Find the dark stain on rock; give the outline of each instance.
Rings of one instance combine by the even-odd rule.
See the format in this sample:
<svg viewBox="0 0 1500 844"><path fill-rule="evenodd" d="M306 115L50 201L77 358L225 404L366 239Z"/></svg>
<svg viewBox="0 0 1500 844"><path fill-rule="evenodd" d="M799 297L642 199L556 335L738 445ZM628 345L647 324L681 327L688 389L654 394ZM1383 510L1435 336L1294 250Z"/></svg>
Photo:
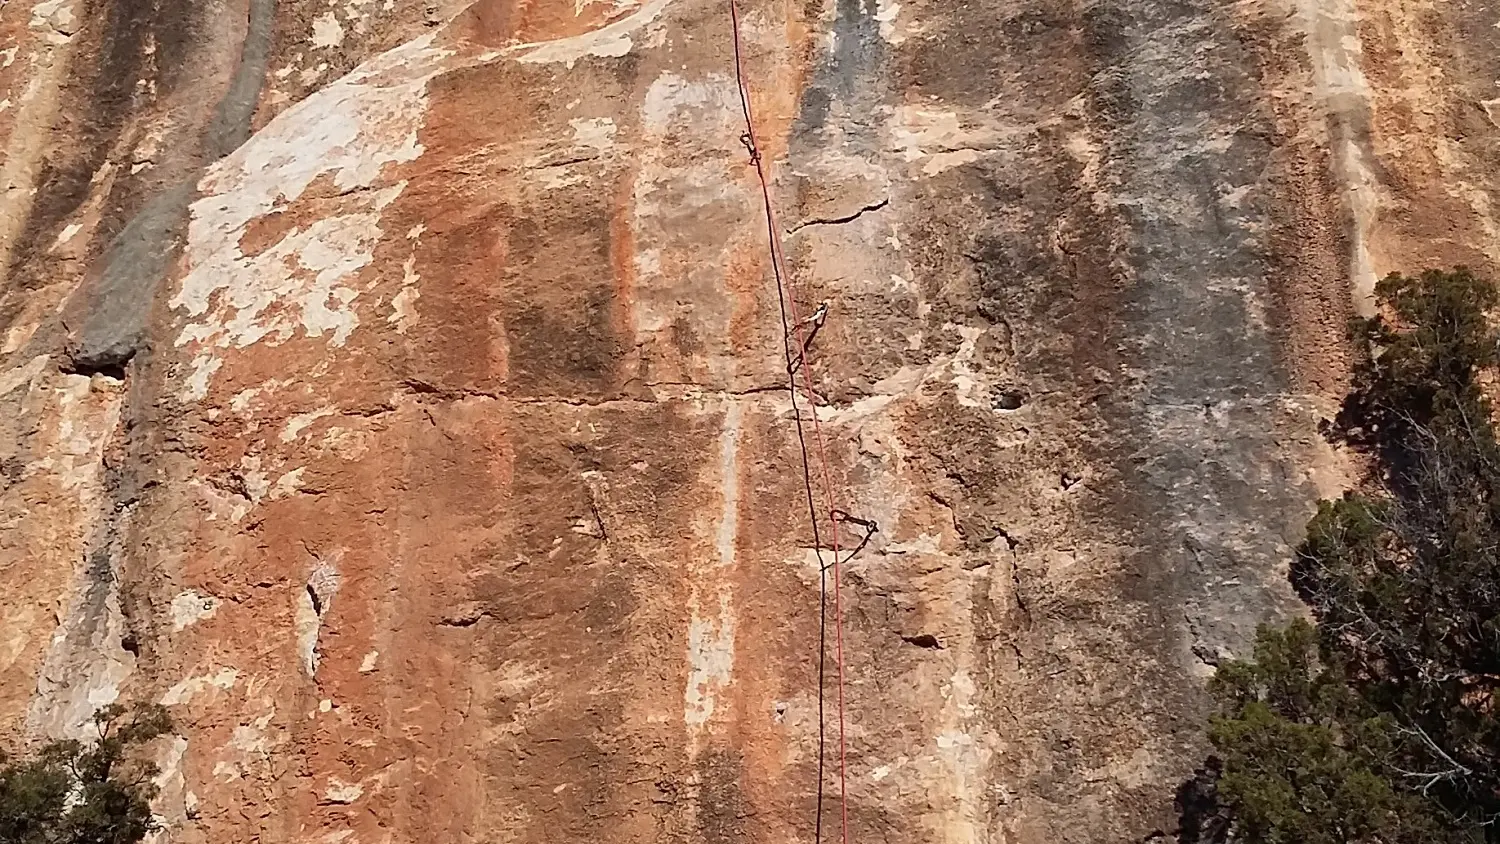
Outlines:
<svg viewBox="0 0 1500 844"><path fill-rule="evenodd" d="M610 396L620 385L624 344L619 336L621 303L615 277L609 196L598 197L591 186L550 193L544 203L516 209L517 218L509 227L505 252L509 259L503 269L505 296L501 303L509 346L510 385L514 395L567 395L583 398Z"/></svg>
<svg viewBox="0 0 1500 844"><path fill-rule="evenodd" d="M1279 328L1259 311L1274 255L1263 236L1279 198L1267 178L1273 146L1249 55L1229 11L1210 2L1095 4L1081 9L1039 1L987 22L980 7L961 8L924 34L933 46L902 51L897 88L935 94L951 108L983 106L1043 121L1009 152L929 179L908 199L902 236L938 318L971 325L978 317L1015 333L1011 362L1026 385L1023 414L1049 427L1025 456L984 445L1023 415L937 410L912 422L941 482L957 487L947 502L965 540L987 536L1025 505L1006 493L1058 435L1075 437L1087 460L1102 468L1078 496L1081 522L1125 553L1084 590L1052 578L1020 546L1016 582L1030 624L989 650L990 673L1001 688L1020 665L1031 667L1014 689L1063 696L1085 673L1130 666L1104 700L1060 706L1044 720L1023 711L1012 714L1023 745L995 776L1044 799L1026 812L1032 828L1059 841L1128 838L1156 826L1171 779L1111 795L1111 829L1073 833L1083 795L1101 794L1083 779L1082 741L1094 755L1128 752L1111 737L1118 718L1149 725L1155 746L1187 765L1201 743L1201 695L1190 647L1198 640L1240 650L1258 622L1277 615L1290 595L1274 574L1285 550L1282 529L1300 521L1311 492L1299 486L1278 432L1285 426L1276 404L1289 385L1276 353ZM1070 656L1054 651L1050 633L1064 628L1084 637ZM1058 57L1044 77L1018 75L1040 55ZM1195 539L1198 555L1184 549L1184 533ZM949 211L956 194L966 198L962 211Z"/></svg>
<svg viewBox="0 0 1500 844"><path fill-rule="evenodd" d="M250 0L249 32L230 86L211 125L194 124L190 116L178 129L184 135L168 139L156 164L138 175L120 175L105 198L87 275L68 301L59 323L71 332L64 342L63 371L127 380L123 425L113 433L106 461L106 493L90 560L89 608L78 629L93 638L107 594L117 594L136 654L148 663L155 656L148 585L154 574L137 564L154 542L133 527L132 516L142 499L157 483L153 469L165 454L181 446L159 423L172 406L159 392L165 369L152 363L146 336L158 289L181 245L196 183L207 164L246 137L250 113L243 100L253 99L265 71L263 42L275 0ZM53 127L54 134L73 140L46 163L37 198L16 246L10 270L18 288L27 289L55 281L45 250L57 229L88 197L94 175L118 148L135 113L152 107L142 81L155 81L155 97L164 98L200 81L177 58L194 52L189 45L202 36L202 5L185 0L118 0L90 4L79 54L98 57L62 95L63 125ZM39 330L22 356L57 343L55 327ZM209 88L184 95L187 103L202 102L216 92Z"/></svg>
<svg viewBox="0 0 1500 844"><path fill-rule="evenodd" d="M201 131L200 150L166 155L174 159L162 163L163 178L176 174L178 182L153 185L157 191L110 241L97 270L74 298L84 311L81 327L70 340L68 354L77 367L119 367L129 360L146 340L147 323L158 288L185 239L189 204L196 193L195 187L206 166L236 148L249 137L250 121L266 68L271 21L274 16L275 0L249 0L247 31L239 61L208 125ZM126 181L124 190L152 188L154 180Z"/></svg>
<svg viewBox="0 0 1500 844"><path fill-rule="evenodd" d="M147 101L138 80L157 80L157 98L171 94L174 80L158 74L156 63L146 50L155 43L157 57L182 56L199 25L201 5L188 0L94 0L78 15L86 24L74 37L80 39L78 56L95 56L94 64L77 71L74 83L63 88L59 122L52 127L52 137L63 139L44 160L33 207L13 252L9 277L25 290L39 287L54 280L47 251L64 220L76 211L90 193L92 179L118 143L131 118ZM138 180L125 178L105 201L98 242L111 240L143 200L140 190L126 186Z"/></svg>
<svg viewBox="0 0 1500 844"><path fill-rule="evenodd" d="M97 276L81 290L83 315L80 326L69 341L66 353L73 371L84 373L98 371L124 377L125 368L146 340L147 321L161 277L183 243L186 232L189 199L192 194L192 184L185 181L152 199L105 250Z"/></svg>
<svg viewBox="0 0 1500 844"><path fill-rule="evenodd" d="M685 315L678 315L671 324L669 334L673 345L686 359L692 359L703 356L707 351L707 347L694 328L690 319Z"/></svg>
<svg viewBox="0 0 1500 844"><path fill-rule="evenodd" d="M204 139L204 163L210 163L230 153L250 138L252 119L268 66L274 21L276 17L276 0L248 0L249 4L246 34L237 66L227 89L218 101Z"/></svg>
<svg viewBox="0 0 1500 844"><path fill-rule="evenodd" d="M941 642L938 637L932 634L919 633L917 634L904 634L899 637L906 643L922 649L933 650L942 650L944 646Z"/></svg>
<svg viewBox="0 0 1500 844"><path fill-rule="evenodd" d="M514 307L507 322L507 333L511 340L510 356L514 388L528 394L556 391L561 394L571 394L570 390L556 389L559 384L574 385L587 394L602 395L616 382L615 371L621 350L613 331L611 291L595 289L561 301L537 302L525 298Z"/></svg>
<svg viewBox="0 0 1500 844"><path fill-rule="evenodd" d="M793 132L794 138L816 143L808 135L824 127L833 112L861 119L864 110L879 103L884 90L882 82L885 77L886 53L885 43L880 37L876 0L835 0L835 15L832 27L835 47L831 53L822 55L814 68L810 82L803 91Z"/></svg>

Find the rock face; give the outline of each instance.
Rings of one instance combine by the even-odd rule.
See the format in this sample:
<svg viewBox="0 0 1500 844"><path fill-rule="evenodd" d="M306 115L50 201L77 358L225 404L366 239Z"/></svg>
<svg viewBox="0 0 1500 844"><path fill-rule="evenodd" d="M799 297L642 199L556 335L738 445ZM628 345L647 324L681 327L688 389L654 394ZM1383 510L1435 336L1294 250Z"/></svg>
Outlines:
<svg viewBox="0 0 1500 844"><path fill-rule="evenodd" d="M1 258L0 437L0 729L10 745L78 731L110 701L162 700L178 729L160 748L162 842L808 842L841 834L833 608L823 603L760 189L747 156L726 1L415 2L411 0L15 0L0 7ZM1500 29L1480 4L1373 0L833 0L804 3L746 1L743 56L797 303L829 310L808 356L825 453L829 484L813 462L812 492L881 528L840 574L849 840L890 844L1130 841L1173 830L1172 789L1202 756L1203 679L1265 620L1295 612L1283 571L1314 498L1337 489L1344 469L1314 428L1340 394L1350 358L1341 331L1384 271L1461 263L1493 271Z"/></svg>

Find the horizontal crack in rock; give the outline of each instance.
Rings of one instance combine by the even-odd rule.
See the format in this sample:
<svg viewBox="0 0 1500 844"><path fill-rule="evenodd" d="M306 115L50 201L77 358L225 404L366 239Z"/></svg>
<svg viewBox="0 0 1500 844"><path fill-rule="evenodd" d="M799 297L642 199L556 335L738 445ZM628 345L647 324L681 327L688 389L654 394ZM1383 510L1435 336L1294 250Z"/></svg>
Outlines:
<svg viewBox="0 0 1500 844"><path fill-rule="evenodd" d="M812 218L799 223L788 229L787 234L793 234L807 227L827 225L837 225L852 222L864 214L882 209L889 205L889 197L883 197L877 201L861 207L850 214L844 216L828 218Z"/></svg>

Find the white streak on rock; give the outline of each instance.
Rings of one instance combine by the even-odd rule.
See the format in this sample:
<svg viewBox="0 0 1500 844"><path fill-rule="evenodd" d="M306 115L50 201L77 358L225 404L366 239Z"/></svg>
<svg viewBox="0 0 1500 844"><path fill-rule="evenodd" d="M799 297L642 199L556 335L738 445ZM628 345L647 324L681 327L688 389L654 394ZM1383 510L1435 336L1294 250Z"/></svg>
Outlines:
<svg viewBox="0 0 1500 844"><path fill-rule="evenodd" d="M185 380L185 386L179 395L186 400L197 400L206 397L210 381L213 375L223 364L222 360L207 353L203 353L196 356L191 363L191 372Z"/></svg>
<svg viewBox="0 0 1500 844"><path fill-rule="evenodd" d="M338 411L332 407L326 407L313 411L295 415L289 418L279 438L281 442L288 443L297 439L304 430L320 419L334 414Z"/></svg>
<svg viewBox="0 0 1500 844"><path fill-rule="evenodd" d="M902 8L902 4L893 0L878 0L878 13L874 16L879 25L879 33L882 39L892 44L901 44L906 40L906 36L897 26L897 21Z"/></svg>
<svg viewBox="0 0 1500 844"><path fill-rule="evenodd" d="M306 467L299 467L281 475L270 489L267 497L272 500L288 496L300 489Z"/></svg>
<svg viewBox="0 0 1500 844"><path fill-rule="evenodd" d="M66 608L48 643L28 715L30 727L48 736L76 738L89 734L93 714L118 698L121 685L135 668L135 657L120 644L129 635L120 606L116 561L111 547L90 547L82 536L74 547L77 562ZM26 472L50 475L61 494L76 500L81 513L100 506L103 495L103 451L106 443L119 424L121 401L119 393L94 390L90 377L64 374L51 394L55 408L46 414L36 447L45 457L30 464ZM59 533L65 536L68 526L58 525Z"/></svg>
<svg viewBox="0 0 1500 844"><path fill-rule="evenodd" d="M28 27L44 32L43 38L49 43L55 45L66 43L80 27L72 0L45 0L31 7L32 17Z"/></svg>
<svg viewBox="0 0 1500 844"><path fill-rule="evenodd" d="M327 559L319 561L310 574L306 586L297 597L295 620L299 652L302 658L304 672L310 678L315 676L321 655L317 649L323 616L327 613L340 584L341 577L335 565L344 552L340 549Z"/></svg>
<svg viewBox="0 0 1500 844"><path fill-rule="evenodd" d="M338 804L351 804L364 794L364 787L358 783L347 783L335 777L330 777L323 796L327 802Z"/></svg>
<svg viewBox="0 0 1500 844"><path fill-rule="evenodd" d="M77 223L73 223L64 227L55 240L52 249L55 249L68 243L78 232L82 230L82 225Z"/></svg>
<svg viewBox="0 0 1500 844"><path fill-rule="evenodd" d="M169 305L185 319L176 344L197 353L182 396L186 400L202 399L218 366L218 349L241 348L260 342L281 343L300 332L311 337L327 336L331 345L342 345L360 322L353 303L360 293L359 278L381 236L379 213L402 192L404 181L358 195L350 192L376 186L386 165L414 161L423 151L416 137L426 117L426 83L441 70L449 52L432 48L430 36L387 52L282 113L244 145L209 169L199 185L204 196L192 205L185 259L187 272ZM319 176L328 178L341 195L336 212L291 232L257 256L242 255L239 245L249 223L278 207L295 202Z"/></svg>
<svg viewBox="0 0 1500 844"><path fill-rule="evenodd" d="M595 149L602 152L613 146L617 127L613 120L607 116L597 118L575 118L568 121L574 132L574 141L576 145Z"/></svg>
<svg viewBox="0 0 1500 844"><path fill-rule="evenodd" d="M416 316L414 305L420 297L420 289L415 286L420 277L415 271L415 255L407 257L403 265L403 277L401 290L391 300L392 313L387 317L387 322L394 325L397 334L405 334Z"/></svg>
<svg viewBox="0 0 1500 844"><path fill-rule="evenodd" d="M360 270L372 263L374 249L382 234L378 212L398 196L405 182L375 192L369 198L369 212L328 216L289 234L273 247L249 259L238 252L238 235L221 250L205 256L184 280L182 291L171 303L174 308L186 306L190 313L207 317L186 325L175 342L179 346L194 343L225 348L244 348L270 336L277 344L293 337L299 328L309 337L331 334L330 344L341 346L359 323L351 304L360 292L345 282L354 282Z"/></svg>
<svg viewBox="0 0 1500 844"><path fill-rule="evenodd" d="M715 130L724 130L731 126L737 126L739 103L732 78L721 74L711 74L700 81L689 80L670 72L664 72L653 80L645 95L641 108L643 126L650 135L660 135L668 131L678 121L690 126L695 133L707 134Z"/></svg>
<svg viewBox="0 0 1500 844"><path fill-rule="evenodd" d="M14 368L0 376L0 396L7 394L21 385L35 382L37 376L41 374L49 360L49 356L44 354L35 356L25 364Z"/></svg>
<svg viewBox="0 0 1500 844"><path fill-rule="evenodd" d="M923 162L922 175L932 176L951 168L974 162L995 150L1009 133L993 126L973 125L957 113L914 106L901 106L898 111L890 132L892 151L906 162Z"/></svg>
<svg viewBox="0 0 1500 844"><path fill-rule="evenodd" d="M267 733L267 728L275 713L268 712L255 718L253 722L235 726L229 741L218 754L220 758L213 770L213 776L229 782L245 776L249 768L265 766L275 745Z"/></svg>
<svg viewBox="0 0 1500 844"><path fill-rule="evenodd" d="M182 769L188 745L187 738L173 735L159 747L156 761L158 772L152 780L159 792L151 804L153 816L161 826L144 840L153 844L164 840L170 826L185 820L188 808L190 792L185 792L185 779Z"/></svg>
<svg viewBox="0 0 1500 844"><path fill-rule="evenodd" d="M685 696L685 720L695 741L715 713L717 692L727 686L731 679L734 655L735 614L728 571L735 564L740 494L738 468L738 458L743 412L739 402L730 402L725 412L720 447L721 513L715 537L717 560L713 563L690 562L688 652L689 674Z"/></svg>
<svg viewBox="0 0 1500 844"><path fill-rule="evenodd" d="M237 670L231 667L222 667L215 673L186 678L169 688L162 698L161 703L168 706L186 703L199 693L215 688L226 690L232 688L238 676Z"/></svg>
<svg viewBox="0 0 1500 844"><path fill-rule="evenodd" d="M549 41L517 45L508 49L506 53L521 52L516 60L527 63L564 63L571 68L578 60L587 56L616 57L626 55L634 47L630 35L656 19L670 4L672 0L649 0L636 12L620 20L590 32Z"/></svg>
<svg viewBox="0 0 1500 844"><path fill-rule="evenodd" d="M1299 0L1295 8L1306 35L1304 44L1313 66L1313 88L1328 113L1345 117L1369 106L1372 96L1363 68L1362 46L1357 25L1359 15L1352 0ZM1328 140L1334 172L1346 185L1353 224L1350 229L1351 277L1356 308L1365 316L1373 313L1376 272L1369 248L1371 234L1382 203L1381 185L1367 160L1367 142L1346 128Z"/></svg>

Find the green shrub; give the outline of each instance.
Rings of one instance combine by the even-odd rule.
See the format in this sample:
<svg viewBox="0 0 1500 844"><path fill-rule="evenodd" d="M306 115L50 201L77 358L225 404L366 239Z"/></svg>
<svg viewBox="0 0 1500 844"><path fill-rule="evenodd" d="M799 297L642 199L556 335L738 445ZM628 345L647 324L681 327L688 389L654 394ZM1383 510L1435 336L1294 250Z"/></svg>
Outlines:
<svg viewBox="0 0 1500 844"><path fill-rule="evenodd" d="M51 742L33 756L19 760L0 756L0 844L136 844L155 828L149 805L156 792L153 780L157 767L140 757L141 746L170 730L170 721L161 706L141 706L129 711L117 705L101 710L94 719L99 738L91 744L73 740Z"/></svg>
<svg viewBox="0 0 1500 844"><path fill-rule="evenodd" d="M1434 842L1459 839L1429 803L1392 783L1387 763L1399 741L1399 729L1388 716L1375 712L1353 689L1339 667L1321 663L1316 630L1300 620L1282 629L1262 629L1253 660L1223 665L1211 685L1221 711L1211 721L1208 738L1220 754L1218 792L1232 807L1231 824L1224 830L1240 840L1281 844L1342 844L1355 841Z"/></svg>
<svg viewBox="0 0 1500 844"><path fill-rule="evenodd" d="M1492 285L1461 269L1385 278L1376 288L1383 315L1356 323L1356 334L1371 350L1328 434L1367 453L1374 471L1359 489L1320 504L1291 568L1292 582L1317 623L1262 630L1253 660L1223 666L1211 687L1220 709L1208 732L1215 751L1211 805L1196 810L1222 819L1211 838L1263 843L1500 841L1500 722L1495 707L1500 688L1500 453L1484 388L1495 381L1500 341L1489 319L1500 299Z"/></svg>

